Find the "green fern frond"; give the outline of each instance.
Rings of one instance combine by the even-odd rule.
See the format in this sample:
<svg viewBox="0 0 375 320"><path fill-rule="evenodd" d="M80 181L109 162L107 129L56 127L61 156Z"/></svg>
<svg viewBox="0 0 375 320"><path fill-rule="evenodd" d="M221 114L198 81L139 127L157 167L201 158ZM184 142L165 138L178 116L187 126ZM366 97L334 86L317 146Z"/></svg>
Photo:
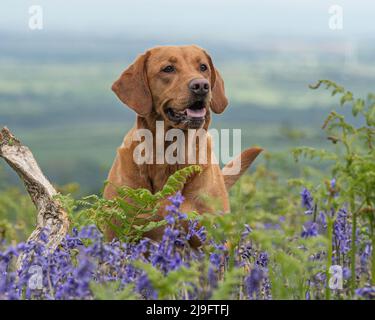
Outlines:
<svg viewBox="0 0 375 320"><path fill-rule="evenodd" d="M147 189L142 188L134 189L127 186L121 187L115 187L118 195L116 198L108 200L95 195L91 195L84 198L73 203L68 202L70 198L65 199L64 204L71 209L75 206L82 208L79 215L72 216L73 225L91 224L94 222L101 231L111 228L119 239L128 242L133 242L139 240L144 233L165 225L165 220L160 221L156 215L162 202L165 198L174 194L178 191L183 189L185 184L192 176L201 172L201 167L197 165L193 165L177 171L172 175L168 179L162 190L154 194Z"/></svg>
<svg viewBox="0 0 375 320"><path fill-rule="evenodd" d="M162 190L156 193L155 196L159 199L166 198L164 197L170 196L177 192L177 191L182 190L188 179L197 174L201 173L202 169L199 165L192 165L179 170L169 177L167 181Z"/></svg>

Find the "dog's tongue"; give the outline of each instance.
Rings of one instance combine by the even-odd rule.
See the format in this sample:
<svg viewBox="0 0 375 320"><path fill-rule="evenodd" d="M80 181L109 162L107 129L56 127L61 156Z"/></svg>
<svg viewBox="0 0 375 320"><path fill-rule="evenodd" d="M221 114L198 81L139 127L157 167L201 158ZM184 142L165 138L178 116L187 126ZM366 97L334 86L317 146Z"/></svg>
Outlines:
<svg viewBox="0 0 375 320"><path fill-rule="evenodd" d="M201 118L205 116L206 114L206 108L198 109L192 109L188 108L187 110L186 108L187 116L194 118Z"/></svg>

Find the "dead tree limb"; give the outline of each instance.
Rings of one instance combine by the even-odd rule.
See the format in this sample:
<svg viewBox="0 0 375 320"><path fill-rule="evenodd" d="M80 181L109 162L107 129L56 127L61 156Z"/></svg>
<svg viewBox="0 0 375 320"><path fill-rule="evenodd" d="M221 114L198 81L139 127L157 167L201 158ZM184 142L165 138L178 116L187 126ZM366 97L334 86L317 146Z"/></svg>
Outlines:
<svg viewBox="0 0 375 320"><path fill-rule="evenodd" d="M68 231L69 225L68 215L63 209L59 201L54 198L57 192L42 172L29 148L25 146L10 132L8 128L4 127L0 132L0 157L4 158L7 163L12 167L22 180L38 212L37 217L37 224L36 228L29 237L28 241L39 241L40 233L44 230L48 236L48 241L47 245L52 251L58 246ZM17 263L18 267L22 265L22 257L20 257Z"/></svg>

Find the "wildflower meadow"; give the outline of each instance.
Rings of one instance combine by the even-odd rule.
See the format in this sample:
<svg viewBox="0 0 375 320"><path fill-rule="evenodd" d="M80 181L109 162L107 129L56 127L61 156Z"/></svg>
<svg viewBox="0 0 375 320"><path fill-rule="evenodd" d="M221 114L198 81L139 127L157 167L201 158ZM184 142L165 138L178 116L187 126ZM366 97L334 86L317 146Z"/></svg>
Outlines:
<svg viewBox="0 0 375 320"><path fill-rule="evenodd" d="M181 212L180 207L184 200L183 187L189 176L200 173L199 165L188 167L175 173L160 192L152 195L148 190L124 188L118 190L119 197L106 201L99 195L93 195L77 200L69 192L69 186L62 189L58 198L69 215L71 223L70 232L55 250L50 250L46 234L42 232L38 241L24 242L33 227L36 214L28 196L16 189L3 189L0 200L0 228L0 299L174 299L190 299L276 300L283 299L313 300L374 299L375 295L375 144L375 95L371 94L364 98L358 98L351 92L331 81L323 80L310 88L316 90L324 86L334 96L332 102L337 105L321 122L326 138L324 148L298 147L286 151L281 159L268 150L256 161L256 166L235 185L230 193L231 214L198 214L194 212ZM166 209L169 213L163 220L156 222L145 221L141 216L146 213L152 217L166 198L168 203ZM286 159L293 160L294 176L286 176L273 167L276 161L281 164ZM143 233L155 228L164 228L162 241L156 242L143 237ZM117 236L109 243L104 231L111 227ZM195 249L190 246L192 238L200 240L201 246ZM21 255L25 257L17 269L16 262ZM342 115L344 110L351 110L350 117ZM120 222L116 225L110 224L114 217ZM328 94L319 91L315 94Z"/></svg>

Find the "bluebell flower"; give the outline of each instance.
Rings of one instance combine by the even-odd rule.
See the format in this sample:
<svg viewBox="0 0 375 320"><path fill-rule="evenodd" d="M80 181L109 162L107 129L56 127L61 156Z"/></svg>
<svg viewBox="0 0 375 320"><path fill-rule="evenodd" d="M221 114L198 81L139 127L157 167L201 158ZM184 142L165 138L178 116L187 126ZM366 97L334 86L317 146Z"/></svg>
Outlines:
<svg viewBox="0 0 375 320"><path fill-rule="evenodd" d="M256 262L256 264L264 268L266 268L268 265L269 257L268 259L268 254L265 252L260 252L258 256L258 258Z"/></svg>
<svg viewBox="0 0 375 320"><path fill-rule="evenodd" d="M255 268L251 270L250 275L246 277L245 282L245 286L248 297L251 299L257 298L260 292L260 288L263 278L264 278L264 274L262 270L258 268Z"/></svg>
<svg viewBox="0 0 375 320"><path fill-rule="evenodd" d="M179 208L183 202L185 198L182 195L180 191L178 191L175 195L168 198L168 199L173 205L174 206L177 208Z"/></svg>
<svg viewBox="0 0 375 320"><path fill-rule="evenodd" d="M241 235L241 238L242 240L248 236L252 231L251 227L247 224L244 225L244 230Z"/></svg>
<svg viewBox="0 0 375 320"><path fill-rule="evenodd" d="M207 276L210 287L214 289L217 287L218 282L218 278L217 271L213 268L210 266L208 269L208 276Z"/></svg>
<svg viewBox="0 0 375 320"><path fill-rule="evenodd" d="M367 286L365 287L359 288L355 290L355 294L366 299L375 299L375 286Z"/></svg>
<svg viewBox="0 0 375 320"><path fill-rule="evenodd" d="M323 229L326 229L327 227L327 221L325 213L321 211L320 213L319 211L319 221Z"/></svg>
<svg viewBox="0 0 375 320"><path fill-rule="evenodd" d="M47 243L48 241L48 231L47 229L43 229L41 232L39 237L42 242Z"/></svg>
<svg viewBox="0 0 375 320"><path fill-rule="evenodd" d="M301 203L302 207L307 209L304 214L311 215L313 212L314 207L313 203L313 199L310 192L305 188L304 188L300 194L301 196Z"/></svg>
<svg viewBox="0 0 375 320"><path fill-rule="evenodd" d="M350 279L351 275L351 271L348 267L344 267L343 270L343 279L347 280Z"/></svg>
<svg viewBox="0 0 375 320"><path fill-rule="evenodd" d="M198 222L198 220L192 220L188 221L188 232L186 236L186 240L190 241L194 236L198 238L201 243L204 243L206 240L206 229L202 226L203 227L199 227Z"/></svg>
<svg viewBox="0 0 375 320"><path fill-rule="evenodd" d="M372 248L372 247L370 243L366 243L362 252L361 251L360 259L361 265L364 266L366 265L371 254Z"/></svg>
<svg viewBox="0 0 375 320"><path fill-rule="evenodd" d="M139 278L136 284L136 291L144 296L145 298L150 299L157 299L157 293L152 286L151 282L150 282L148 277L146 274L142 274Z"/></svg>
<svg viewBox="0 0 375 320"><path fill-rule="evenodd" d="M214 247L217 250L225 252L227 251L227 247L223 244L219 243L216 243L212 241L211 243Z"/></svg>
<svg viewBox="0 0 375 320"><path fill-rule="evenodd" d="M331 178L330 185L331 189L335 189L336 185L336 180L334 177L332 180Z"/></svg>
<svg viewBox="0 0 375 320"><path fill-rule="evenodd" d="M347 213L346 209L343 208L338 211L336 219L334 223L333 230L336 242L339 244L339 249L340 253L342 253L346 254L350 250L351 246L351 225L347 220Z"/></svg>
<svg viewBox="0 0 375 320"><path fill-rule="evenodd" d="M210 256L210 260L211 264L217 268L219 268L221 263L221 258L219 254L217 253L211 253Z"/></svg>
<svg viewBox="0 0 375 320"><path fill-rule="evenodd" d="M173 225L175 223L175 219L173 215L172 214L168 214L167 216L166 214L165 220L166 220L168 224Z"/></svg>
<svg viewBox="0 0 375 320"><path fill-rule="evenodd" d="M175 223L177 219L178 220L181 221L187 219L187 214L180 212L180 210L179 209L184 200L184 198L181 194L181 192L177 192L174 196L169 197L168 199L172 204L165 207L166 211L169 213L165 218L167 222L171 225Z"/></svg>
<svg viewBox="0 0 375 320"><path fill-rule="evenodd" d="M246 261L246 260L250 260L252 258L256 256L256 254L255 250L254 250L251 242L247 242L249 243L244 243L244 244L240 246L239 250L239 254L242 259Z"/></svg>
<svg viewBox="0 0 375 320"><path fill-rule="evenodd" d="M305 294L305 299L307 300L311 300L311 297L310 290L307 290Z"/></svg>
<svg viewBox="0 0 375 320"><path fill-rule="evenodd" d="M278 224L269 223L265 223L264 226L266 230L276 230L280 229L280 225Z"/></svg>
<svg viewBox="0 0 375 320"><path fill-rule="evenodd" d="M318 235L318 227L317 223L309 221L303 225L303 230L301 234L302 239L303 238L314 237Z"/></svg>
<svg viewBox="0 0 375 320"><path fill-rule="evenodd" d="M202 244L203 243L207 240L206 239L207 235L205 227L201 226L203 227L201 227L197 230L196 230L195 234Z"/></svg>

